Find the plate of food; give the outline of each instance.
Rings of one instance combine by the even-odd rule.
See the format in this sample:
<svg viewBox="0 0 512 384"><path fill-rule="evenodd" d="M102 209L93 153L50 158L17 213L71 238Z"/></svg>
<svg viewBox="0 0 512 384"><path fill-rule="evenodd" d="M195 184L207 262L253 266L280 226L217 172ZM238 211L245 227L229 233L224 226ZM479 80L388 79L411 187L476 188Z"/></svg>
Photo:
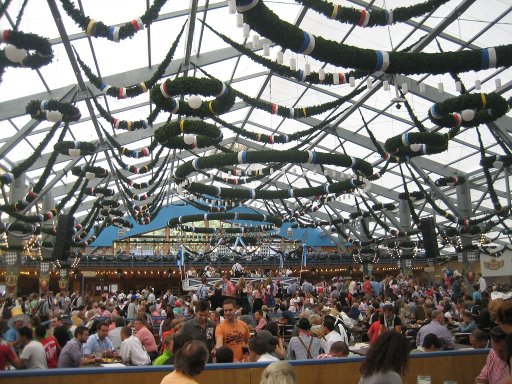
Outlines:
<svg viewBox="0 0 512 384"><path fill-rule="evenodd" d="M106 357L102 358L102 363L106 364L117 363L121 361L121 358L119 357Z"/></svg>

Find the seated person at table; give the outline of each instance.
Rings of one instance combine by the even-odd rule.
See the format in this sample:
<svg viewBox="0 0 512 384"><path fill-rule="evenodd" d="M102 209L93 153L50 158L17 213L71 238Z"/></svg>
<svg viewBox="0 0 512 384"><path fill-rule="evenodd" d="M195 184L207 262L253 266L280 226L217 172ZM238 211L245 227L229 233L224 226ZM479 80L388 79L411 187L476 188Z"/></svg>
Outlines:
<svg viewBox="0 0 512 384"><path fill-rule="evenodd" d="M96 327L97 331L96 333L89 336L83 348L83 355L95 354L97 352L114 351L114 348L109 338L107 337L109 325L105 322L99 322Z"/></svg>
<svg viewBox="0 0 512 384"><path fill-rule="evenodd" d="M326 316L323 321L323 332L324 336L321 340L322 346L323 351L326 352L330 351L332 344L338 341L344 342L345 340L340 333L336 332L335 328L335 324L336 320L333 316Z"/></svg>
<svg viewBox="0 0 512 384"><path fill-rule="evenodd" d="M140 340L134 335L130 326L126 326L121 329L121 336L122 342L120 352L121 359L124 364L136 366L141 366L148 365L152 362L146 350L143 346Z"/></svg>
<svg viewBox="0 0 512 384"><path fill-rule="evenodd" d="M180 333L174 335L172 345L172 353L168 360L163 363L163 365L172 365L174 362L174 358L179 350L188 342L193 340L193 337L188 334Z"/></svg>
<svg viewBox="0 0 512 384"><path fill-rule="evenodd" d="M67 343L65 347L62 349L58 359L58 368L75 368L89 364L95 363L95 356L84 357L83 352L83 347L84 343L88 340L89 334L89 329L84 326L78 326L75 330L74 335L75 337Z"/></svg>
<svg viewBox="0 0 512 384"><path fill-rule="evenodd" d="M444 326L445 319L442 311L434 310L431 317L432 319L430 323L426 325L419 329L416 339L416 345L423 345L423 340L427 334L433 333L437 335L439 339L443 342L444 348L449 350L454 348L453 334Z"/></svg>
<svg viewBox="0 0 512 384"><path fill-rule="evenodd" d="M32 330L28 327L23 327L18 329L19 335L19 342L22 348L22 352L20 354L19 364L19 368L34 369L48 369L47 360L45 350L43 345L37 341L33 340L33 334Z"/></svg>
<svg viewBox="0 0 512 384"><path fill-rule="evenodd" d="M292 360L313 359L318 355L321 347L320 339L317 338L310 333L311 325L307 318L304 317L299 320L297 326L299 330L299 335L292 337L289 343L287 351L287 360Z"/></svg>
<svg viewBox="0 0 512 384"><path fill-rule="evenodd" d="M328 353L325 353L317 356L316 359L333 358L339 358L346 357L348 356L350 352L348 347L346 343L342 341L337 341L332 344Z"/></svg>
<svg viewBox="0 0 512 384"><path fill-rule="evenodd" d="M453 329L454 332L470 333L471 332L476 329L477 329L477 326L474 320L471 312L466 310L463 315L463 322L461 322L459 327Z"/></svg>
<svg viewBox="0 0 512 384"><path fill-rule="evenodd" d="M226 346L222 346L222 347L216 350L216 363L233 363L234 359L234 355L232 350L228 347Z"/></svg>
<svg viewBox="0 0 512 384"><path fill-rule="evenodd" d="M249 361L253 362L262 361L278 361L278 358L269 354L267 345L264 338L256 336L250 339L248 344L249 348Z"/></svg>
<svg viewBox="0 0 512 384"><path fill-rule="evenodd" d="M152 331L150 331L146 325L146 323L143 318L137 318L134 323L135 332L135 336L139 339L149 355L152 361L158 356L158 348L155 341Z"/></svg>
<svg viewBox="0 0 512 384"><path fill-rule="evenodd" d="M487 357L485 366L475 380L475 384L503 384L508 376L508 370L507 359L508 355L507 350L507 340L506 342L507 335L498 327L494 327L491 331L492 348Z"/></svg>
<svg viewBox="0 0 512 384"><path fill-rule="evenodd" d="M441 350L442 346L442 342L441 341L435 334L431 333L425 336L423 340L423 344L422 345L417 347L417 349L411 351L411 353L420 352L435 352Z"/></svg>
<svg viewBox="0 0 512 384"><path fill-rule="evenodd" d="M367 335L371 344L372 344L376 341L378 337L380 332L380 328L381 324L380 325L380 320L377 320L373 322L367 332Z"/></svg>
<svg viewBox="0 0 512 384"><path fill-rule="evenodd" d="M470 344L474 349L478 349L489 348L490 346L488 335L483 331L477 328L471 332L469 338Z"/></svg>
<svg viewBox="0 0 512 384"><path fill-rule="evenodd" d="M395 315L394 308L392 304L385 304L383 308L383 313L380 318L380 322L379 335L387 331L394 331L401 334L402 326L402 322L399 316Z"/></svg>
<svg viewBox="0 0 512 384"><path fill-rule="evenodd" d="M282 318L278 320L279 323L289 325L294 325L295 323L295 318L293 312L290 311L287 307L285 302L280 303L280 307Z"/></svg>
<svg viewBox="0 0 512 384"><path fill-rule="evenodd" d="M256 325L255 330L258 331L262 330L266 327L267 323L267 321L263 315L262 311L261 310L257 310L254 315L256 323Z"/></svg>
<svg viewBox="0 0 512 384"><path fill-rule="evenodd" d="M162 354L159 356L154 360L152 365L156 366L161 365L163 365L168 359L172 357L173 353L172 351L173 349L173 339L175 336L175 334L169 334L164 338L163 345L164 349Z"/></svg>

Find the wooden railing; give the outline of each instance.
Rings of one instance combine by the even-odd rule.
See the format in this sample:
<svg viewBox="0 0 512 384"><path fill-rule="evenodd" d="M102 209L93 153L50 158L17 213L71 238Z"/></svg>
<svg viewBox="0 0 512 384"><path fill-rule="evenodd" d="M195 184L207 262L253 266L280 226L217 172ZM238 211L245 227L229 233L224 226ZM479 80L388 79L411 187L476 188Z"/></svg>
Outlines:
<svg viewBox="0 0 512 384"><path fill-rule="evenodd" d="M41 370L6 371L0 373L0 384L107 384L118 383L159 384L164 376L172 371L172 366L158 366L160 367L90 368ZM408 372L404 379L404 384L416 384L418 375L430 375L432 384L440 384L447 380L453 380L460 384L471 384L484 365L488 350L464 350L429 353L418 353L411 356ZM334 383L357 384L360 378L359 368L364 358L360 357L351 358L294 361L290 363L295 367L297 378L297 384L330 384ZM262 371L268 363L245 363L243 364L211 364L196 380L201 384L259 384Z"/></svg>

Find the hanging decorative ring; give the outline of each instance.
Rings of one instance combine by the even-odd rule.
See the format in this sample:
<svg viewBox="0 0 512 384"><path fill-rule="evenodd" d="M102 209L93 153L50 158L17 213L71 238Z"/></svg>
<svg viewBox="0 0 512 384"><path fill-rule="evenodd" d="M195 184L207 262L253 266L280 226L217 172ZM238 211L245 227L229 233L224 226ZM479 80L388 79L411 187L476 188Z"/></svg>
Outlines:
<svg viewBox="0 0 512 384"><path fill-rule="evenodd" d="M372 10L358 9L351 7L345 7L322 0L294 0L298 3L323 15L339 22L361 27L367 27L384 26L407 21L415 17L418 17L434 11L442 5L450 0L430 0L414 5L407 7L401 7L394 9L384 9Z"/></svg>
<svg viewBox="0 0 512 384"><path fill-rule="evenodd" d="M227 153L198 158L180 165L175 172L175 177L178 182L185 179L189 175L195 171L200 170L224 167L239 164L249 164L274 162L292 164L292 163L303 164L307 163L311 164L334 165L344 167L350 167L353 171L366 177L373 175L373 169L372 165L364 160L354 157L342 154L336 154L311 151L288 150L282 151L267 150L265 151L243 151L236 153Z"/></svg>
<svg viewBox="0 0 512 384"><path fill-rule="evenodd" d="M166 0L155 0L153 4L147 10L142 16L125 23L121 27L113 26L108 26L100 21L98 22L83 14L80 10L75 8L74 4L69 0L60 0L65 11L82 29L88 36L99 37L103 37L115 42L128 38L132 38L138 31L144 29L145 24L147 26L151 25L153 21L157 19L162 6L168 1Z"/></svg>
<svg viewBox="0 0 512 384"><path fill-rule="evenodd" d="M90 188L90 187L86 189L85 194L89 196L95 196L99 198L109 197L114 196L115 192L114 190L109 188L100 187Z"/></svg>
<svg viewBox="0 0 512 384"><path fill-rule="evenodd" d="M72 157L76 157L80 156L91 155L95 153L97 148L96 145L88 142L84 142L76 141L78 142L70 141L62 141L64 142L59 142L54 145L54 151L64 155L68 155Z"/></svg>
<svg viewBox="0 0 512 384"><path fill-rule="evenodd" d="M8 233L12 233L16 235L20 234L25 235L27 235L35 233L38 227L35 225L29 223L25 223L17 221L16 222L9 224L6 225L7 234Z"/></svg>
<svg viewBox="0 0 512 384"><path fill-rule="evenodd" d="M440 126L447 127L463 126L464 127L474 127L494 121L506 114L509 110L512 102L512 98L508 100L495 93L480 93L476 94L468 94L448 99L442 102L434 104L428 112L429 117L432 122Z"/></svg>
<svg viewBox="0 0 512 384"><path fill-rule="evenodd" d="M4 30L0 29L0 42L10 44L14 46L14 50L18 49L23 51L22 53L16 51L12 57L10 53L12 49L7 47L4 50L0 51L0 67L5 67L9 66L14 67L28 67L32 69L37 69L50 63L54 57L50 42L46 39L40 36L33 34L10 30ZM24 51L26 50L35 50L36 52L27 55Z"/></svg>
<svg viewBox="0 0 512 384"><path fill-rule="evenodd" d="M452 73L460 73L475 70L482 70L500 67L508 67L512 65L512 44L473 50L466 50L455 52L434 53L414 52L390 52L356 47L319 37L302 30L297 26L282 20L266 6L262 0L236 0L237 11L244 14L244 20L253 30L284 48L299 54L304 54L323 62L329 63L335 66L364 70L370 72L382 72L390 74L402 74L407 75L425 73L433 74Z"/></svg>
<svg viewBox="0 0 512 384"><path fill-rule="evenodd" d="M169 148L182 150L187 149L202 148L211 146L220 142L223 136L221 130L214 125L198 120L180 120L167 123L156 130L155 135L155 139L162 145Z"/></svg>
<svg viewBox="0 0 512 384"><path fill-rule="evenodd" d="M31 100L26 107L26 111L33 118L41 121L46 120L52 122L65 122L78 121L81 116L80 110L70 103L60 102L56 100Z"/></svg>
<svg viewBox="0 0 512 384"><path fill-rule="evenodd" d="M410 132L395 136L386 140L384 147L389 157L391 154L390 161L400 163L416 156L436 154L447 150L449 140L456 136L459 133L460 125L455 127L445 134L430 132Z"/></svg>
<svg viewBox="0 0 512 384"><path fill-rule="evenodd" d="M207 117L213 115L219 115L228 112L234 104L235 100L235 94L229 85L216 80L205 78L185 77L181 77L173 80L167 79L163 83L154 85L151 90L151 100L159 108L173 114L182 114L188 116ZM207 96L214 96L216 99L209 101L202 101L196 97L190 97L188 103L172 97L179 95L187 94Z"/></svg>
<svg viewBox="0 0 512 384"><path fill-rule="evenodd" d="M274 229L274 225L260 225L253 227L237 227L217 228L195 227L180 225L180 230L184 232L188 232L200 234L216 234L220 233L233 234L241 234L270 231Z"/></svg>
<svg viewBox="0 0 512 384"><path fill-rule="evenodd" d="M449 177L443 177L436 180L435 183L436 186L453 186L460 185L466 182L466 178L463 176L453 176Z"/></svg>
<svg viewBox="0 0 512 384"><path fill-rule="evenodd" d="M277 227L282 227L282 221L279 217L271 215L250 213L224 212L222 213L210 213L190 215L174 217L169 220L167 225L172 228L178 225L193 222L203 221L224 220L243 220L263 222L268 222L272 224Z"/></svg>
<svg viewBox="0 0 512 384"><path fill-rule="evenodd" d="M493 155L491 156L487 156L481 159L480 164L482 166L488 168L494 168L499 169L503 167L510 167L512 164L512 156L508 155Z"/></svg>
<svg viewBox="0 0 512 384"><path fill-rule="evenodd" d="M72 168L72 174L78 177L83 176L87 177L86 178L86 179L91 180L95 178L103 178L107 176L108 176L109 172L105 169L101 167L95 166L81 165L83 166L76 166Z"/></svg>

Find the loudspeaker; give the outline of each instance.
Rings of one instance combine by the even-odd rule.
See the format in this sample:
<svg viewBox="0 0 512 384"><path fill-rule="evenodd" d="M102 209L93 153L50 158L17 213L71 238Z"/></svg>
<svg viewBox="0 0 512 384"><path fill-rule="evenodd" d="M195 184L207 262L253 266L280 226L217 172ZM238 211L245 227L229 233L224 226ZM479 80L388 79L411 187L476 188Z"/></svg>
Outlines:
<svg viewBox="0 0 512 384"><path fill-rule="evenodd" d="M72 215L62 214L58 216L57 232L53 251L52 256L52 261L58 260L62 261L68 259L70 254L70 248L73 243L72 238L74 231L74 218Z"/></svg>
<svg viewBox="0 0 512 384"><path fill-rule="evenodd" d="M423 237L423 241L426 255L427 258L436 258L440 256L437 239L436 229L433 217L425 218L420 220L420 224L419 226Z"/></svg>

